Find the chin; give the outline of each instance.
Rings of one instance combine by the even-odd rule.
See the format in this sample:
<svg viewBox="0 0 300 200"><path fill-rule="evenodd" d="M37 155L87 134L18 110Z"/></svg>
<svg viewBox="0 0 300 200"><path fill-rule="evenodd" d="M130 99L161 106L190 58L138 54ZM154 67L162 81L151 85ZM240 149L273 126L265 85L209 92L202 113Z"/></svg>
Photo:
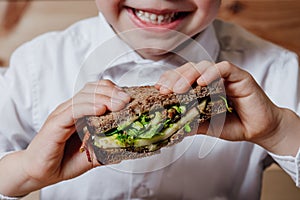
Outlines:
<svg viewBox="0 0 300 200"><path fill-rule="evenodd" d="M151 59L155 58L155 60L164 58L174 51L174 49L180 45L185 41L186 41L191 38L181 35L183 37L172 37L161 39L154 38L150 39L138 40L141 42L136 42L132 37L131 39L127 38L127 43L143 57L147 59Z"/></svg>
<svg viewBox="0 0 300 200"><path fill-rule="evenodd" d="M166 57L170 54L170 51L162 49L152 48L142 48L144 49L140 49L136 50L143 58L148 59L154 60L158 60L162 59Z"/></svg>

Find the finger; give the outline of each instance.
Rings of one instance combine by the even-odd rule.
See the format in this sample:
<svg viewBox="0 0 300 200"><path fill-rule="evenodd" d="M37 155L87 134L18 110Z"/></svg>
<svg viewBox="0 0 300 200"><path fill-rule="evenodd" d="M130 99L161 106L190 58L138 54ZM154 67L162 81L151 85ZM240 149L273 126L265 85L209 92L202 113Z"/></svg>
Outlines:
<svg viewBox="0 0 300 200"><path fill-rule="evenodd" d="M171 93L173 91L173 87L175 83L180 77L181 76L179 72L175 70L169 70L163 73L158 81L155 86L161 93L166 94Z"/></svg>
<svg viewBox="0 0 300 200"><path fill-rule="evenodd" d="M180 78L176 80L177 81L173 83L173 91L177 93L183 93L187 91L189 89L196 79L200 74L198 70L197 69L196 64L189 62L182 66L177 69L178 73L181 75Z"/></svg>
<svg viewBox="0 0 300 200"><path fill-rule="evenodd" d="M88 161L85 153L80 152L79 149L82 143L82 142L78 136L78 134L73 134L68 140L66 143L64 151L64 156L61 162L59 178L60 176L62 180L70 179L75 177L93 168L96 164L93 163Z"/></svg>
<svg viewBox="0 0 300 200"><path fill-rule="evenodd" d="M92 114L97 115L101 115L105 113L107 109L104 105L102 105L95 107L94 104L84 103L81 105L76 106L75 110L70 101L66 102L70 104L62 110L52 112L47 119L40 131L37 135L37 141L43 141L47 140L47 146L52 145L62 144L66 142L76 130L75 124L78 119L87 115L91 115Z"/></svg>
<svg viewBox="0 0 300 200"><path fill-rule="evenodd" d="M244 134L244 129L240 119L234 113L232 114L227 114L225 121L225 123L221 133L220 138L223 139L233 141L244 141L245 139L243 132Z"/></svg>
<svg viewBox="0 0 300 200"><path fill-rule="evenodd" d="M180 67L175 70L171 70L164 73L161 77L156 86L157 89L159 89L164 92L165 91L170 92L172 91L178 93L183 93L189 90L191 86L201 75L205 70L210 67L214 64L208 61L203 61L197 64L191 62L187 63ZM166 87L161 87L161 85L165 86Z"/></svg>
<svg viewBox="0 0 300 200"><path fill-rule="evenodd" d="M93 102L84 102L73 104L71 99L70 101L65 102L64 105L59 106L59 109L54 110L49 116L48 120L50 121L51 120L55 119L55 120L60 126L65 128L74 126L75 122L78 119L87 115L101 115L105 113L107 109L106 105L101 103L96 104Z"/></svg>
<svg viewBox="0 0 300 200"><path fill-rule="evenodd" d="M249 76L249 73L242 69L229 62L225 61L218 63L215 66L215 67L217 70L218 74L228 82L239 82L245 79Z"/></svg>
<svg viewBox="0 0 300 200"><path fill-rule="evenodd" d="M113 82L107 79L103 79L101 80L97 81L99 82L94 82L94 84L98 85L109 86L113 87L116 86Z"/></svg>
<svg viewBox="0 0 300 200"><path fill-rule="evenodd" d="M100 116L98 115L102 115L107 111L107 107L103 104L100 104L96 105L93 103L83 103L81 104L77 104L73 106L72 110L72 114L73 120L76 120L81 118L85 116L93 115Z"/></svg>
<svg viewBox="0 0 300 200"><path fill-rule="evenodd" d="M102 94L114 99L117 99L123 101L125 103L129 103L131 99L130 95L125 92L119 88L115 87L107 87L103 86L101 87L97 87L95 91L96 94Z"/></svg>
<svg viewBox="0 0 300 200"><path fill-rule="evenodd" d="M169 70L164 73L160 78L156 85L156 88L160 90L163 93L167 93L174 92L181 93L185 92L189 89L191 85L199 74L194 63L190 62L189 62L174 70Z"/></svg>
<svg viewBox="0 0 300 200"><path fill-rule="evenodd" d="M76 127L75 124L77 120L78 119L84 116L89 115L92 113L96 115L101 115L106 112L106 107L104 106L97 107L93 107L93 104L89 104L85 103L85 104L79 106L75 109L71 106L67 107L66 109L60 112L56 113L51 113L47 120L46 121L40 132L42 134L38 134L39 137L43 137L47 138L47 140L57 143L62 143L66 142L71 135L76 131Z"/></svg>
<svg viewBox="0 0 300 200"><path fill-rule="evenodd" d="M204 70L202 74L197 81L198 84L201 85L206 85L219 78L223 78L225 81L230 82L238 82L246 78L247 74L247 72L241 69L229 62L225 61L212 65Z"/></svg>
<svg viewBox="0 0 300 200"><path fill-rule="evenodd" d="M113 88L117 89L118 87L110 81L108 80L99 80L101 81L93 82L86 83L82 90L83 91L87 92L91 92L91 93L95 92L97 88L106 88L115 89Z"/></svg>
<svg viewBox="0 0 300 200"><path fill-rule="evenodd" d="M77 109L77 107L86 103L94 105L94 107L100 107L104 105L106 108L112 111L117 111L125 107L125 105L129 102L123 102L125 101L116 98L112 98L108 96L101 94L94 94L81 92L73 98L73 108L76 109Z"/></svg>
<svg viewBox="0 0 300 200"><path fill-rule="evenodd" d="M51 114L53 115L57 115L65 110L70 106L72 105L72 99L70 99L62 103L55 108L55 110L53 110Z"/></svg>
<svg viewBox="0 0 300 200"><path fill-rule="evenodd" d="M195 81L200 77L203 72L213 65L211 62L205 61L203 61L197 64L192 63L188 63L182 67L178 68L178 71L181 75L180 79L176 81L176 82L173 87L173 91L177 93L182 93L187 92Z"/></svg>
<svg viewBox="0 0 300 200"><path fill-rule="evenodd" d="M65 127L71 127L74 125L74 121L86 115L101 115L106 112L107 108L105 104L100 102L95 103L90 96L92 95L87 95L81 94L82 98L77 96L77 100L73 100L76 98L73 98L61 104L50 114L48 119L51 119L56 118L58 122L60 122L61 125ZM108 99L110 98L105 98Z"/></svg>
<svg viewBox="0 0 300 200"><path fill-rule="evenodd" d="M206 85L217 79L221 78L223 79L226 86L226 93L228 96L235 97L244 97L250 95L250 94L256 92L253 90L256 90L261 89L260 88L250 74L244 70L236 66L229 62L225 61L224 61L214 65L203 72L203 73L197 81L198 85Z"/></svg>
<svg viewBox="0 0 300 200"><path fill-rule="evenodd" d="M117 99L124 101L124 103L129 103L131 99L129 94L125 93L122 89L116 86L112 85L101 85L94 83L89 83L91 84L87 84L81 92L96 94L101 94L112 98Z"/></svg>
<svg viewBox="0 0 300 200"><path fill-rule="evenodd" d="M203 70L201 75L197 80L197 84L203 86L209 85L212 82L216 80L221 78L221 75L220 75L218 70L214 64L209 65L211 66L204 66L205 69Z"/></svg>
<svg viewBox="0 0 300 200"><path fill-rule="evenodd" d="M227 113L225 118L224 119L225 115L219 115L215 116L211 119L200 124L199 123L198 130L197 134L203 134L231 141L240 141L244 139L244 135L240 133L244 132L239 119L235 114L231 113Z"/></svg>

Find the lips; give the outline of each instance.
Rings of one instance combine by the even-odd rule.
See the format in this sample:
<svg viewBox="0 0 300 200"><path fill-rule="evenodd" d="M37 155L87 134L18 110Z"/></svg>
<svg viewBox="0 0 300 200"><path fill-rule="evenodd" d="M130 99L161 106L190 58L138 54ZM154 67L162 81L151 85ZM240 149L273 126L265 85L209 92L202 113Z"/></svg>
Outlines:
<svg viewBox="0 0 300 200"><path fill-rule="evenodd" d="M173 28L177 26L180 22L187 14L187 12L174 12L168 11L170 12L163 11L165 12L151 11L143 10L139 9L129 8L127 9L131 16L134 23L140 27L154 27L169 28Z"/></svg>

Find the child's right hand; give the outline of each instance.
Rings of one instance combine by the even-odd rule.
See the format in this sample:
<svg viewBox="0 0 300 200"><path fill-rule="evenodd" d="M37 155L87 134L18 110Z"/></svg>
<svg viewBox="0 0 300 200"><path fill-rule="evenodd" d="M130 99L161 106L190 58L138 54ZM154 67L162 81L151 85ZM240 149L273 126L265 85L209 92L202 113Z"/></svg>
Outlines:
<svg viewBox="0 0 300 200"><path fill-rule="evenodd" d="M85 154L79 152L81 142L76 132L75 122L80 118L86 115L102 115L108 110L116 111L124 107L130 100L129 96L111 82L107 80L102 80L97 82L88 84L77 94L71 99L58 106L50 115L39 132L29 145L27 149L10 154L0 160L0 193L9 196L20 196L49 185L78 176L94 167L99 165L95 158L93 163L88 162Z"/></svg>

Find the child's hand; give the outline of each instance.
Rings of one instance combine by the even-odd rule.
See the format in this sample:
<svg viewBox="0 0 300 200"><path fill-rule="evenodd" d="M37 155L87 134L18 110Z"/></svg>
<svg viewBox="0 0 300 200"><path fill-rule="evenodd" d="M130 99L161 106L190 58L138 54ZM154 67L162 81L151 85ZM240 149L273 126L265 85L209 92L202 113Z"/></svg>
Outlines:
<svg viewBox="0 0 300 200"><path fill-rule="evenodd" d="M130 101L130 97L119 89L111 81L102 80L98 82L87 84L82 90L71 99L60 105L52 112L39 132L29 145L27 149L5 157L0 163L0 169L4 166L11 168L13 174L5 181L2 179L0 185L0 193L12 196L22 195L51 184L78 176L83 173L98 165L97 159L93 159L92 163L88 161L85 153L79 153L81 142L76 132L75 124L76 120L86 115L101 115L105 113L107 109L115 111L122 108ZM9 174L8 169L0 170L1 178L5 176L1 171ZM18 170L13 172L14 166L18 163ZM8 163L5 165L5 161L12 161L13 163Z"/></svg>
<svg viewBox="0 0 300 200"><path fill-rule="evenodd" d="M235 141L239 141L243 140L253 142L262 146L272 152L279 154L296 154L300 145L295 143L295 136L291 137L287 137L287 123L282 123L287 119L296 116L288 110L279 108L273 104L258 85L250 74L228 62L223 62L215 64L205 61L198 64L188 63L172 71L168 71L162 75L156 86L162 93L168 93L172 91L179 93L186 92L195 81L199 85L206 85L219 78L223 78L227 97L233 104L235 112L227 114L225 124L222 130L220 137L227 140ZM204 132L204 127L200 126L199 132ZM290 130L292 135L293 130Z"/></svg>

